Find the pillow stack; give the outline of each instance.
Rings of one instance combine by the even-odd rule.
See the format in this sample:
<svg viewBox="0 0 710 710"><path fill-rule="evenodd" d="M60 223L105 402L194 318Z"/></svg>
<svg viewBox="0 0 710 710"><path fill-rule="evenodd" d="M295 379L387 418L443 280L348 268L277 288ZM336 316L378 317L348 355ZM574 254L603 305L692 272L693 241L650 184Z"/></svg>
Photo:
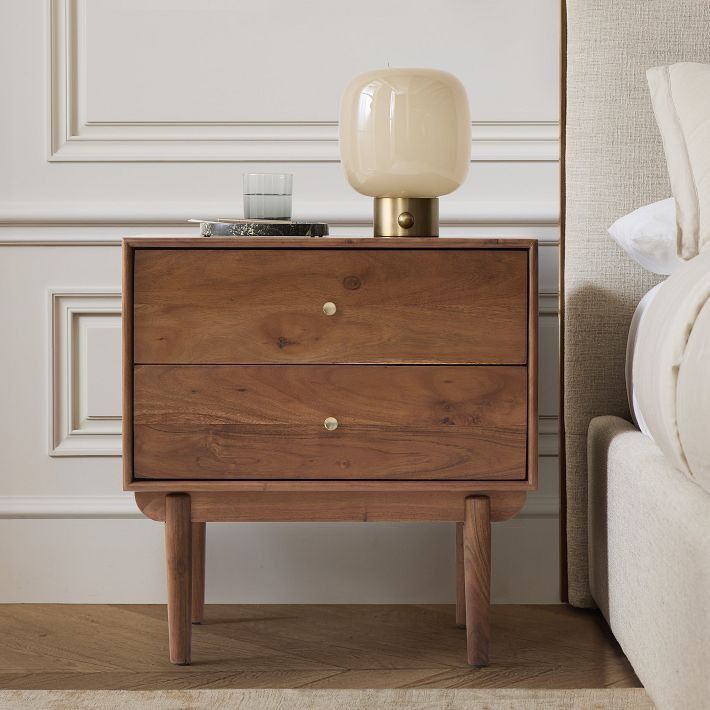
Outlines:
<svg viewBox="0 0 710 710"><path fill-rule="evenodd" d="M703 347L710 339L710 250L706 250L674 273L661 286L644 312L638 330L633 361L633 390L637 407L637 416L669 461L710 490L710 350Z"/></svg>
<svg viewBox="0 0 710 710"><path fill-rule="evenodd" d="M686 260L697 256L704 247L710 244L710 65L694 63L681 63L674 65L650 69L647 74L654 110L663 141L671 185L677 208L677 240L679 256Z"/></svg>
<svg viewBox="0 0 710 710"><path fill-rule="evenodd" d="M671 275L641 302L634 317L627 347L627 386L632 414L639 427L654 439L669 461L709 492L710 485L710 64L683 63L649 70L647 74L654 110L663 141L674 199L645 207L618 221L609 231L616 241L644 267L654 272Z"/></svg>

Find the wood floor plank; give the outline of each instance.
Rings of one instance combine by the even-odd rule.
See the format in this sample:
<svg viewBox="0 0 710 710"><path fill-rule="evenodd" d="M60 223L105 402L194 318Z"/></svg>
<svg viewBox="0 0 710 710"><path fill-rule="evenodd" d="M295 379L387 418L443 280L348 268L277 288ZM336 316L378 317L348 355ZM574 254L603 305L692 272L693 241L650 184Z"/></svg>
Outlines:
<svg viewBox="0 0 710 710"><path fill-rule="evenodd" d="M97 667L106 669L143 672L148 664L152 670L168 671L172 668L167 655L167 617L165 607L157 606L158 615L154 618L131 613L131 607L75 605L60 605L53 608L45 605L19 605L13 608L19 623L12 626L15 636L22 638L28 629L51 627L52 631L43 641L48 653L55 657L67 656L94 659ZM285 652L244 639L213 634L206 626L195 632L193 646L196 656L190 669L205 668L212 670L245 670L276 671L286 667L292 670L340 670L337 666L304 657L293 656ZM0 606L0 634L8 636L1 611L8 608Z"/></svg>
<svg viewBox="0 0 710 710"><path fill-rule="evenodd" d="M460 634L451 634L452 626L447 617L432 625L430 618L425 625L410 613L404 618L397 607L375 607L371 605L350 605L346 607L334 606L322 607L318 610L305 609L295 618L291 607L282 608L283 614L268 635L271 642L284 651L299 656L305 655L349 669L378 667L394 669L447 667L456 664L461 648ZM217 632L230 637L235 634L254 643L265 635L262 622L244 620L237 624L222 624L218 617L213 627ZM308 634L304 637L303 628L304 614L307 618Z"/></svg>
<svg viewBox="0 0 710 710"><path fill-rule="evenodd" d="M490 666L478 670L467 667L465 631L455 627L454 605L207 605L204 624L193 628L193 666L177 667L170 664L167 655L167 620L165 606L69 605L0 605L0 688L43 689L298 688L574 688L641 687L638 679L598 613L557 606L493 606L493 610Z"/></svg>
<svg viewBox="0 0 710 710"><path fill-rule="evenodd" d="M45 688L66 690L70 689L91 690L107 689L124 690L183 689L270 688L294 688L307 687L320 680L325 680L343 672L321 671L283 671L188 672L183 674L177 673L147 672L142 673L128 672L66 673L54 672L18 674L0 672L0 688L29 689Z"/></svg>
<svg viewBox="0 0 710 710"><path fill-rule="evenodd" d="M310 689L347 689L424 687L424 680L442 673L440 669L379 669L362 669L348 670L323 679L319 679L309 683L306 687Z"/></svg>
<svg viewBox="0 0 710 710"><path fill-rule="evenodd" d="M204 628L226 638L237 638L262 645L267 645L298 657L306 657L346 669L357 668L446 668L457 655L460 647L460 639L451 636L451 626L448 620L426 626L427 633L416 632L418 625L411 615L388 622L386 617L399 612L397 607L383 607L371 605L291 606L269 605L267 617L261 612L251 617L249 608L211 606L206 614ZM446 661L441 660L441 645L452 644L447 650ZM442 636L438 644L431 644L431 636L434 631ZM239 617L235 618L235 610L239 610Z"/></svg>

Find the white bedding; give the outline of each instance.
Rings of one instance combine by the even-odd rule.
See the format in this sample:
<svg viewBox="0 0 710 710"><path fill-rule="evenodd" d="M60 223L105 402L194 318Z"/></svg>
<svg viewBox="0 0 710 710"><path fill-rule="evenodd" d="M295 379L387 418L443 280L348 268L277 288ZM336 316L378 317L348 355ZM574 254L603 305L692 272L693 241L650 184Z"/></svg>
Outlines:
<svg viewBox="0 0 710 710"><path fill-rule="evenodd" d="M640 409L633 374L633 367L638 345L638 331L649 306L659 289L663 286L663 281L646 293L639 303L632 318L627 341L625 371L627 394L632 421L640 431L648 436L652 436Z"/></svg>
<svg viewBox="0 0 710 710"><path fill-rule="evenodd" d="M674 466L687 474L706 490L710 491L710 302L710 249L680 267L662 284L647 307L639 325L633 361L633 384L639 420L644 421L650 435Z"/></svg>

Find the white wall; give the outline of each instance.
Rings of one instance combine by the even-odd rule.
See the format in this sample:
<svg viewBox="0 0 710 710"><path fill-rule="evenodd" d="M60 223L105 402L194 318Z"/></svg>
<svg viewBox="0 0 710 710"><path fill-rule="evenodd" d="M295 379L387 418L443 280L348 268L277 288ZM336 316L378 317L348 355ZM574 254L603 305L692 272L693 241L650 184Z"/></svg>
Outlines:
<svg viewBox="0 0 710 710"><path fill-rule="evenodd" d="M130 234L194 234L185 218L239 215L241 208L240 173L261 170L294 172L294 216L328 220L335 235L369 235L371 202L350 190L337 163L337 107L340 91L355 73L388 65L440 67L459 75L469 91L474 125L473 164L467 184L440 203L444 235L534 236L540 238L541 488L518 519L494 527L494 600L550 602L558 601L557 369L558 153L558 0L363 0L347 3L318 0L4 0L0 5L0 151L0 297L2 397L0 418L0 601L155 602L164 601L162 526L138 517L130 495L120 492L120 237ZM223 524L210 526L207 601L294 602L440 602L453 600L453 526L445 524Z"/></svg>

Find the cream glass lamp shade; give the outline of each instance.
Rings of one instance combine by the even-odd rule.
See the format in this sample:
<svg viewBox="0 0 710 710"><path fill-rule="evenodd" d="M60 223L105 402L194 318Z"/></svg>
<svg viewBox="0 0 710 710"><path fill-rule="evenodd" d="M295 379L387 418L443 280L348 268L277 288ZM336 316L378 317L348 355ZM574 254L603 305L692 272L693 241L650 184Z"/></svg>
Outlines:
<svg viewBox="0 0 710 710"><path fill-rule="evenodd" d="M470 164L471 128L467 94L461 82L450 73L429 69L389 69L370 72L357 77L349 84L342 98L340 112L340 145L342 162L350 185L360 193L377 198L375 204L375 236L436 236L438 232L438 203L434 198L455 191L466 178Z"/></svg>

